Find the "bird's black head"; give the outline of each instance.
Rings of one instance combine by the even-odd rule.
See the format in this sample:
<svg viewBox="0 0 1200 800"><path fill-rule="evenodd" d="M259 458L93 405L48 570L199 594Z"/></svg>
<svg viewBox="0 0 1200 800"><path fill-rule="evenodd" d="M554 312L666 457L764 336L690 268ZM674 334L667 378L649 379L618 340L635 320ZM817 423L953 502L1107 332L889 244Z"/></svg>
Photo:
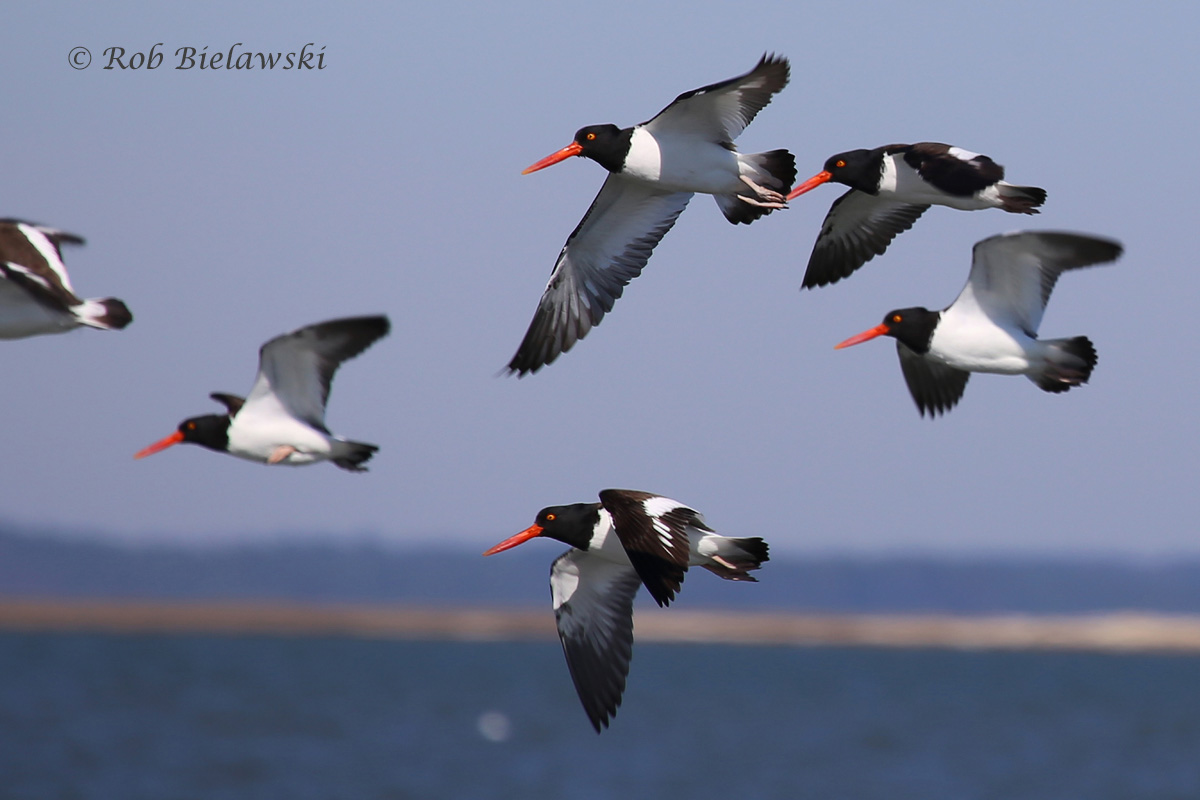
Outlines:
<svg viewBox="0 0 1200 800"><path fill-rule="evenodd" d="M872 194L877 193L882 166L883 150L856 149L832 156L825 162L824 171L830 174L830 181L840 183L855 189Z"/></svg>
<svg viewBox="0 0 1200 800"><path fill-rule="evenodd" d="M577 503L569 505L547 507L541 510L537 516L536 524L543 529L541 535L551 538L580 549L585 549L592 536L595 525L599 518L598 511L599 503Z"/></svg>
<svg viewBox="0 0 1200 800"><path fill-rule="evenodd" d="M592 159L611 172L616 172L621 170L629 150L633 128L623 129L611 124L604 124L585 127L576 132L574 141L580 148L580 155Z"/></svg>
<svg viewBox="0 0 1200 800"><path fill-rule="evenodd" d="M933 334L940 317L940 312L934 312L922 307L914 307L889 311L880 325L849 338L835 346L835 350L862 343L880 336L889 336L898 340L918 354L926 354L929 350Z"/></svg>
<svg viewBox="0 0 1200 800"><path fill-rule="evenodd" d="M822 171L794 187L785 199L790 201L828 182L837 182L872 195L877 194L882 170L882 161L885 148L873 150L860 149L849 151L832 156L825 162Z"/></svg>
<svg viewBox="0 0 1200 800"><path fill-rule="evenodd" d="M600 503L578 503L569 505L546 507L539 512L534 524L525 530L507 539L484 552L485 556L500 552L512 548L533 538L543 536L557 540L581 550L586 550L591 538L596 524L599 520Z"/></svg>
<svg viewBox="0 0 1200 800"><path fill-rule="evenodd" d="M929 350L934 330L940 318L940 312L931 311L923 307L912 307L890 311L884 318L883 325L887 327L886 335L896 339L918 354L926 354Z"/></svg>
<svg viewBox="0 0 1200 800"><path fill-rule="evenodd" d="M611 172L619 172L623 167L629 150L633 128L622 129L610 124L585 127L576 132L573 142L566 147L540 160L524 170L522 174L527 174L540 170L574 156L584 156L590 158L603 166Z"/></svg>
<svg viewBox="0 0 1200 800"><path fill-rule="evenodd" d="M228 414L222 415L210 414L191 418L180 423L177 430L182 436L181 442L197 444L216 451L226 451L228 446L228 430L231 420Z"/></svg>
<svg viewBox="0 0 1200 800"><path fill-rule="evenodd" d="M135 454L134 458L140 459L161 451L176 444L185 442L198 444L213 450L224 452L228 446L228 429L231 419L229 415L205 415L188 419L180 423L176 431L159 441L152 444Z"/></svg>

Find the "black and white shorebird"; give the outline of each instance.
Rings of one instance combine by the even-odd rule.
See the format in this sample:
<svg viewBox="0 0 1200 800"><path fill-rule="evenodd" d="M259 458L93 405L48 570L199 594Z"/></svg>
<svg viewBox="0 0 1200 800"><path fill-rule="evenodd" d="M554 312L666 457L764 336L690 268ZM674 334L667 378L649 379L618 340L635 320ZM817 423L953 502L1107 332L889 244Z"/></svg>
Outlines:
<svg viewBox="0 0 1200 800"><path fill-rule="evenodd" d="M881 336L895 337L902 373L920 413L935 416L954 407L962 395L971 372L1023 374L1046 392L1062 393L1087 381L1097 361L1095 347L1086 336L1041 340L1036 337L1047 301L1062 271L1115 261L1124 250L1117 241L1067 232L1035 231L997 235L978 242L973 249L973 262L967 283L953 304L938 312L921 307L891 310L880 325L835 345L840 349Z"/></svg>
<svg viewBox="0 0 1200 800"><path fill-rule="evenodd" d="M756 581L749 573L768 560L768 545L760 538L733 538L716 535L697 511L669 498L641 491L609 489L599 492L600 501L542 508L532 526L484 552L485 556L504 551L538 536L556 539L573 547L553 562L550 581L558 631L575 688L591 723L598 733L608 725L621 702L633 650L633 599L643 584L660 606L666 606L675 598L689 566L701 566L730 581Z"/></svg>
<svg viewBox="0 0 1200 800"><path fill-rule="evenodd" d="M571 144L524 170L526 174L578 155L592 159L610 172L601 190L560 253L529 329L506 369L519 376L536 371L570 349L604 318L631 279L639 276L656 245L675 222L695 192L711 194L730 223L749 223L773 210L785 207L785 195L796 177L794 158L787 150L739 154L732 142L789 81L789 64L783 57L764 56L755 68L744 75L682 94L648 122L626 128L603 124L580 129Z"/></svg>
<svg viewBox="0 0 1200 800"><path fill-rule="evenodd" d="M811 289L839 281L885 250L896 236L909 228L933 204L964 210L998 208L1012 213L1035 214L1047 197L1042 188L1010 185L1003 180L1004 168L988 157L942 143L924 142L915 144L894 144L872 149L858 149L834 155L826 161L823 170L793 189L787 197L789 201L830 180L851 187L833 203L824 221L808 264L802 286Z"/></svg>
<svg viewBox="0 0 1200 800"><path fill-rule="evenodd" d="M61 248L63 244L82 245L85 240L80 236L37 224L14 219L1 219L0 224L0 339L13 339L45 334L61 333L83 326L107 330L123 330L133 319L125 304L117 298L82 299L75 294L62 259Z"/></svg>
<svg viewBox="0 0 1200 800"><path fill-rule="evenodd" d="M329 460L343 469L359 472L378 449L376 445L346 440L330 433L324 424L325 409L333 376L341 363L356 356L388 333L391 324L385 315L338 319L308 326L272 339L261 347L257 377L248 398L216 392L209 396L227 407L229 413L198 416L183 421L174 433L134 454L140 459L178 443L194 443L216 451L267 464L303 465Z"/></svg>

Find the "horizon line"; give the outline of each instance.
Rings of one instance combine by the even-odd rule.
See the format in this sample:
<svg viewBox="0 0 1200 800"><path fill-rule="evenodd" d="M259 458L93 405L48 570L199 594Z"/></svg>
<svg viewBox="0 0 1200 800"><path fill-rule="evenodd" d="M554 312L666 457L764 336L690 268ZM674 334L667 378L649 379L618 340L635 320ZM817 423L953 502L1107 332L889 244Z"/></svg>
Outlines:
<svg viewBox="0 0 1200 800"><path fill-rule="evenodd" d="M649 609L635 612L635 635L640 642L766 646L812 646L977 650L1200 653L1200 614L1170 614L1127 611L1090 614L1008 614L973 616L938 613L823 613L665 610ZM125 601L10 598L0 600L0 633L96 633L118 635L337 636L353 638L475 642L552 641L557 637L552 613L545 610L338 603Z"/></svg>

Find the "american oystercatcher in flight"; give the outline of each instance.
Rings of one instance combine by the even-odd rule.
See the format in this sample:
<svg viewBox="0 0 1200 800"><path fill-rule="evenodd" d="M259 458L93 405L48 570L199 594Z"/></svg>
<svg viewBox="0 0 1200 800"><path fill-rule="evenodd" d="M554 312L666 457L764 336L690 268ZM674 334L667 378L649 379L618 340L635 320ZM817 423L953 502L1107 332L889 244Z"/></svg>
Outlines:
<svg viewBox="0 0 1200 800"><path fill-rule="evenodd" d="M1034 231L997 235L978 242L973 249L973 262L967 284L953 304L939 312L920 307L890 311L880 325L835 345L841 349L880 336L895 337L902 372L920 413L934 416L952 409L961 397L971 372L1023 374L1045 391L1059 393L1086 382L1098 360L1092 342L1084 336L1039 341L1037 333L1047 301L1062 271L1115 261L1124 248L1116 241L1066 232Z"/></svg>
<svg viewBox="0 0 1200 800"><path fill-rule="evenodd" d="M1016 186L1003 182L1004 168L988 157L942 143L924 142L910 145L894 144L869 150L860 149L834 155L825 162L824 169L791 191L788 201L830 180L851 187L832 204L812 252L803 283L805 289L836 283L885 250L896 236L909 228L933 204L964 210L999 208L1012 213L1035 214L1046 198L1046 191L1037 187Z"/></svg>
<svg viewBox="0 0 1200 800"><path fill-rule="evenodd" d="M368 316L333 320L308 326L270 340L260 348L259 371L248 398L216 392L209 396L227 407L228 414L213 414L185 419L174 433L134 454L139 459L181 442L194 443L216 451L267 464L303 465L328 460L345 470L360 472L367 469L361 465L372 457L378 446L344 439L331 434L324 424L325 409L332 379L341 363L356 356L389 332L390 324L386 316Z"/></svg>
<svg viewBox="0 0 1200 800"><path fill-rule="evenodd" d="M133 319L125 304L117 298L82 299L75 294L62 259L61 245L83 245L84 239L76 235L41 225L14 219L1 219L0 224L0 339L13 339L45 334L60 333L84 326L107 330L123 330Z"/></svg>
<svg viewBox="0 0 1200 800"><path fill-rule="evenodd" d="M540 536L556 539L573 547L553 562L550 581L557 626L572 679L588 717L598 734L615 714L625 687L633 645L632 603L640 585L644 585L661 607L669 605L679 590L688 566L701 566L730 581L756 581L749 573L768 560L768 545L760 538L733 538L716 535L698 512L672 499L640 491L610 489L599 492L600 502L547 507L539 512L534 525L484 552L486 557Z"/></svg>
<svg viewBox="0 0 1200 800"><path fill-rule="evenodd" d="M610 172L595 200L562 249L528 331L507 369L519 376L536 371L573 347L610 311L628 283L640 274L656 245L675 222L695 192L711 194L730 223L749 223L773 210L785 207L785 195L796 177L794 157L785 149L753 154L739 154L732 142L789 81L789 64L783 57L766 56L747 74L683 94L648 122L622 129L610 124L580 128L571 144L524 170L525 175L576 155L591 158Z"/></svg>

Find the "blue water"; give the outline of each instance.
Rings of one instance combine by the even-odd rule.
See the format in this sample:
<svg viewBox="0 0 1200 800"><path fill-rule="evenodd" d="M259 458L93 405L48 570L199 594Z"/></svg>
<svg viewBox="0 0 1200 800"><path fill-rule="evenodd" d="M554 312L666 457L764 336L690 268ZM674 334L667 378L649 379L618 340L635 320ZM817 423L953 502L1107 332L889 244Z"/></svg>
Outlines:
<svg viewBox="0 0 1200 800"><path fill-rule="evenodd" d="M759 798L1200 798L1200 659L1192 657L659 645L637 644L629 689L611 729L597 737L577 703L557 643L423 643L320 638L4 634L0 636L0 798L138 799L211 798Z"/></svg>

